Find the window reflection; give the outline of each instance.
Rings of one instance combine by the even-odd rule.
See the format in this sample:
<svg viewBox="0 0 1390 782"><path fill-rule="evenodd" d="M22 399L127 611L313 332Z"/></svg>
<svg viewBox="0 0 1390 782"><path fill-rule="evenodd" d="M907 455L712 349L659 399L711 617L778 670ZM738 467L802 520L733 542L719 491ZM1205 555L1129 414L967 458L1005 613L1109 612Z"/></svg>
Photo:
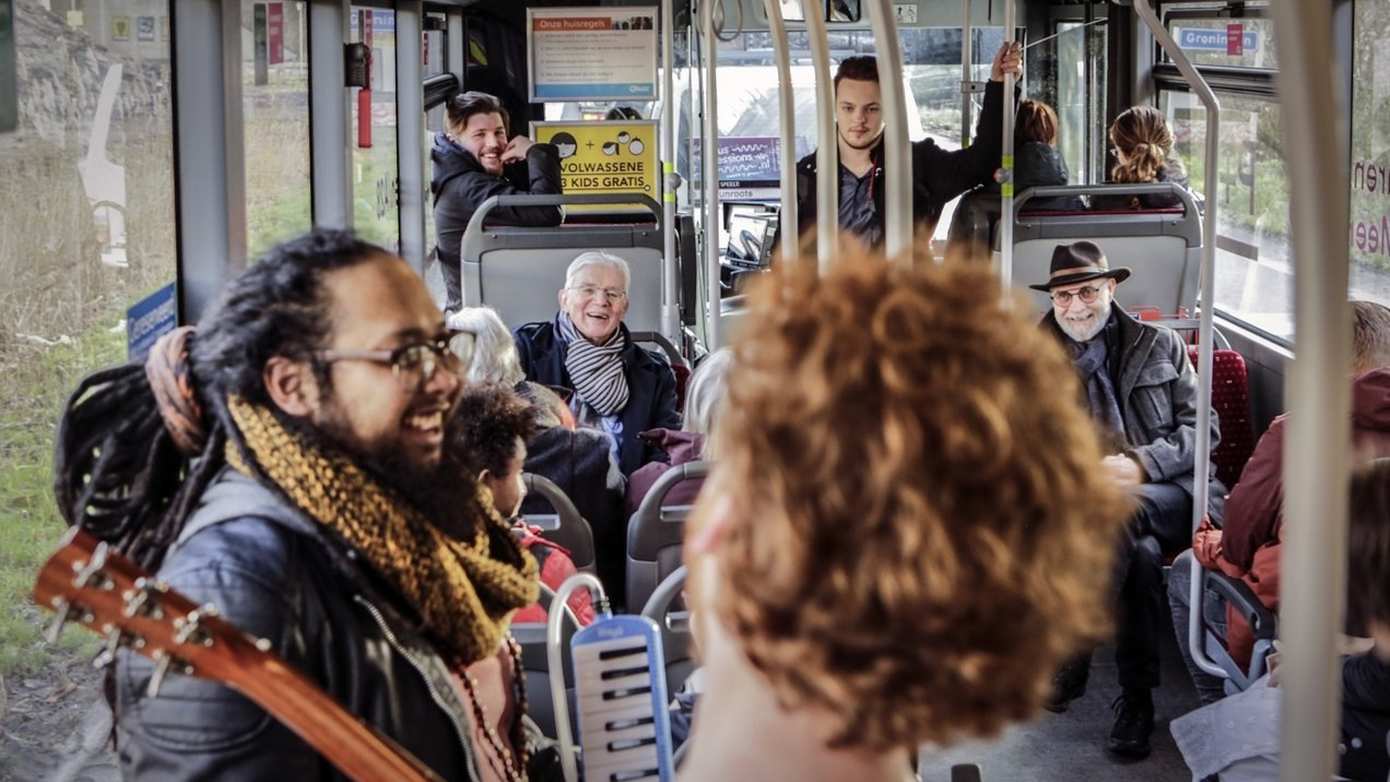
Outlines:
<svg viewBox="0 0 1390 782"><path fill-rule="evenodd" d="M251 258L258 257L274 244L307 231L311 226L308 89L307 15L304 2L265 2L242 0L242 37L253 45L243 48L242 73L245 134L248 251Z"/></svg>

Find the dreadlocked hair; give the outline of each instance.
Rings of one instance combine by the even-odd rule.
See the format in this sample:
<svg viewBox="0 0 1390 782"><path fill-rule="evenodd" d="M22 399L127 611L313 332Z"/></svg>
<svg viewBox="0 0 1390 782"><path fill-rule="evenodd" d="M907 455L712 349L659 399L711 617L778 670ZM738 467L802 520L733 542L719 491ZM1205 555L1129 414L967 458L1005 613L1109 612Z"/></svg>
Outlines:
<svg viewBox="0 0 1390 782"><path fill-rule="evenodd" d="M230 439L243 454L249 453L227 406L232 395L275 409L261 379L265 364L274 356L311 362L323 388L328 388L327 371L312 359L331 334L329 306L323 285L324 275L377 258L395 258L388 251L357 238L351 231L321 229L277 246L230 282L191 340L187 361L192 382L202 410L205 436L199 453L181 452L168 431L143 365L134 363L99 371L83 379L71 396L59 422L54 461L54 493L60 511L69 525L78 525L152 571L157 569L208 485L225 465L225 445Z"/></svg>

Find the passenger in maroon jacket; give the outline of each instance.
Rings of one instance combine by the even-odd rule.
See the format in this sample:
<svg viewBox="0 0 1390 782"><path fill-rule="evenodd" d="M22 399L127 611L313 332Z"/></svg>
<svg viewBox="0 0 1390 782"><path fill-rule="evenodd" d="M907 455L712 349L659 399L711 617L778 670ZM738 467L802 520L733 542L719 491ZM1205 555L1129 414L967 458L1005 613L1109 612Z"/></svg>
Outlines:
<svg viewBox="0 0 1390 782"><path fill-rule="evenodd" d="M1194 535L1193 549L1175 559L1168 581L1168 594L1179 646L1204 704L1223 697L1223 681L1196 668L1190 655L1187 635L1191 560L1194 556L1204 567L1244 581L1268 609L1278 612L1279 568L1283 527L1282 462L1286 414L1275 418L1259 442L1226 500L1223 525L1219 530L1206 524ZM1352 444L1355 462L1390 455L1390 308L1364 300L1352 302L1353 319ZM1231 608L1224 611L1210 595L1205 609L1208 625L1225 629L1227 650L1238 665L1248 667L1254 641L1251 630ZM1354 590L1349 590L1349 607L1354 609L1358 598ZM1349 610L1347 615L1355 625L1356 610Z"/></svg>
<svg viewBox="0 0 1390 782"><path fill-rule="evenodd" d="M705 458L706 438L713 429L719 408L723 405L728 370L732 364L732 352L723 348L705 358L698 366L690 381L684 407L684 430L654 429L639 433L640 438L665 452L668 461L647 463L630 476L626 499L627 514L630 519L652 487L665 472L676 466ZM663 505L693 505L704 479L693 479L674 486L664 499Z"/></svg>

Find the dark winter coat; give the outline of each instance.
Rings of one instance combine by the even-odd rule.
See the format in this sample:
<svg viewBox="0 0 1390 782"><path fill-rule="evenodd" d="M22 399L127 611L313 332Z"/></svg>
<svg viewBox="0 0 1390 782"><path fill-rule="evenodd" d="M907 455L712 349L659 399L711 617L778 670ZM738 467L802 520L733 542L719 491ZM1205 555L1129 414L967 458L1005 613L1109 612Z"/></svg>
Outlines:
<svg viewBox="0 0 1390 782"><path fill-rule="evenodd" d="M1014 179L1016 192L1038 186L1064 186L1069 184L1069 171L1061 151L1055 146L1035 141L1027 141L1016 145ZM1065 197L1035 198L1026 202L1025 207L1029 209L1046 210L1077 210L1086 208L1080 197Z"/></svg>
<svg viewBox="0 0 1390 782"><path fill-rule="evenodd" d="M418 628L418 620L367 570L355 552L259 482L228 468L213 482L157 575L197 604L212 603L226 620L251 635L270 640L275 653L310 679L348 711L399 744L447 780L478 780L468 708L451 682L451 671ZM218 682L170 673L155 699L145 695L153 665L137 653L122 651L116 660L116 722L122 772L125 779L322 780L345 778L285 726L254 703Z"/></svg>
<svg viewBox="0 0 1390 782"><path fill-rule="evenodd" d="M1183 202L1178 196L1166 194L1136 196L1116 195L1109 196L1101 195L1091 196L1091 208L1097 210L1148 209L1164 209L1182 206ZM1180 186L1184 189L1190 190L1189 181L1184 167L1178 159L1170 158L1166 164L1158 169L1154 181L1158 183L1171 182Z"/></svg>
<svg viewBox="0 0 1390 782"><path fill-rule="evenodd" d="M639 438L638 433L655 428L680 429L680 415L677 409L674 373L664 353L644 348L632 340L627 325L620 326L626 345L622 355L629 392L628 402L621 412L622 431L618 442L619 466L625 476L656 458L657 449ZM568 345L555 332L554 320L524 324L513 332L521 364L528 380L546 385L572 389L573 383L565 366Z"/></svg>
<svg viewBox="0 0 1390 782"><path fill-rule="evenodd" d="M942 149L930 137L911 144L912 201L914 233L930 236L934 231L944 205L960 194L980 184L992 181L994 173L999 166L1002 146L1002 82L989 81L982 109L977 125L974 144L963 149L952 151ZM796 170L798 193L798 233L803 236L816 225L817 168L816 153L812 152L797 163ZM882 238L884 221L884 148L881 140L870 152L873 167L868 175L873 178L869 192L877 218L874 236Z"/></svg>
<svg viewBox="0 0 1390 782"><path fill-rule="evenodd" d="M431 152L433 171L431 186L434 208L436 239L440 261L457 268L460 262L461 241L468 224L477 208L490 197L521 194L558 194L562 193L561 172L558 152L552 144L536 143L528 150L525 161L508 165L500 176L487 172L474 155L441 134L437 134ZM523 226L558 226L562 218L561 209L555 206L534 206L530 207L500 207L489 212L488 220L497 224Z"/></svg>
<svg viewBox="0 0 1390 782"><path fill-rule="evenodd" d="M1136 320L1115 303L1110 317L1118 319L1117 344L1110 346L1109 357L1111 372L1124 423L1129 455L1138 461L1151 482L1174 482L1190 495L1194 495L1198 377L1189 359L1185 343L1174 330ZM1214 463L1208 476L1211 502L1218 505L1226 490L1216 478ZM1061 340L1068 339L1057 323L1054 310L1043 317L1043 326ZM1210 447L1214 450L1220 439L1218 415L1212 410L1210 420Z"/></svg>

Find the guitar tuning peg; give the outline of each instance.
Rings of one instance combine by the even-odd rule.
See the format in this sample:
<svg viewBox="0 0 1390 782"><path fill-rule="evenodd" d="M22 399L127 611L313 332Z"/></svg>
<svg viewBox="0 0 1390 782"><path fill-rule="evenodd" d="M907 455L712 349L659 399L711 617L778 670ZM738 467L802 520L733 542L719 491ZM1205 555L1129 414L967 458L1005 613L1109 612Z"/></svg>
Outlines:
<svg viewBox="0 0 1390 782"><path fill-rule="evenodd" d="M152 698L158 697L159 691L168 672L175 659L163 650L157 650L150 656L155 662L155 666L150 678L146 693L147 697Z"/></svg>
<svg viewBox="0 0 1390 782"><path fill-rule="evenodd" d="M90 586L95 589L106 590L114 588L114 583L104 572L110 549L108 544L103 541L94 548L91 558L86 562L74 562L72 566L76 574L73 583L75 588L82 589Z"/></svg>
<svg viewBox="0 0 1390 782"><path fill-rule="evenodd" d="M211 646L213 642L212 637L200 627L201 621L205 618L218 615L215 607L210 604L206 604L200 608L191 611L183 617L174 618L173 624L176 629L174 636L175 642L179 644L191 643L206 646Z"/></svg>
<svg viewBox="0 0 1390 782"><path fill-rule="evenodd" d="M107 626L106 630L104 647L93 660L92 664L95 669L104 669L114 661L123 639L123 632L118 628Z"/></svg>
<svg viewBox="0 0 1390 782"><path fill-rule="evenodd" d="M57 643L63 628L70 618L74 618L75 612L69 601L61 598L54 598L52 606L56 614L47 627L43 636L46 643L51 644Z"/></svg>
<svg viewBox="0 0 1390 782"><path fill-rule="evenodd" d="M162 613L157 595L167 591L167 586L160 582L143 577L136 580L133 589L127 590L122 593L123 603L123 612L126 617L133 617L139 614L144 615L157 619L161 617Z"/></svg>

